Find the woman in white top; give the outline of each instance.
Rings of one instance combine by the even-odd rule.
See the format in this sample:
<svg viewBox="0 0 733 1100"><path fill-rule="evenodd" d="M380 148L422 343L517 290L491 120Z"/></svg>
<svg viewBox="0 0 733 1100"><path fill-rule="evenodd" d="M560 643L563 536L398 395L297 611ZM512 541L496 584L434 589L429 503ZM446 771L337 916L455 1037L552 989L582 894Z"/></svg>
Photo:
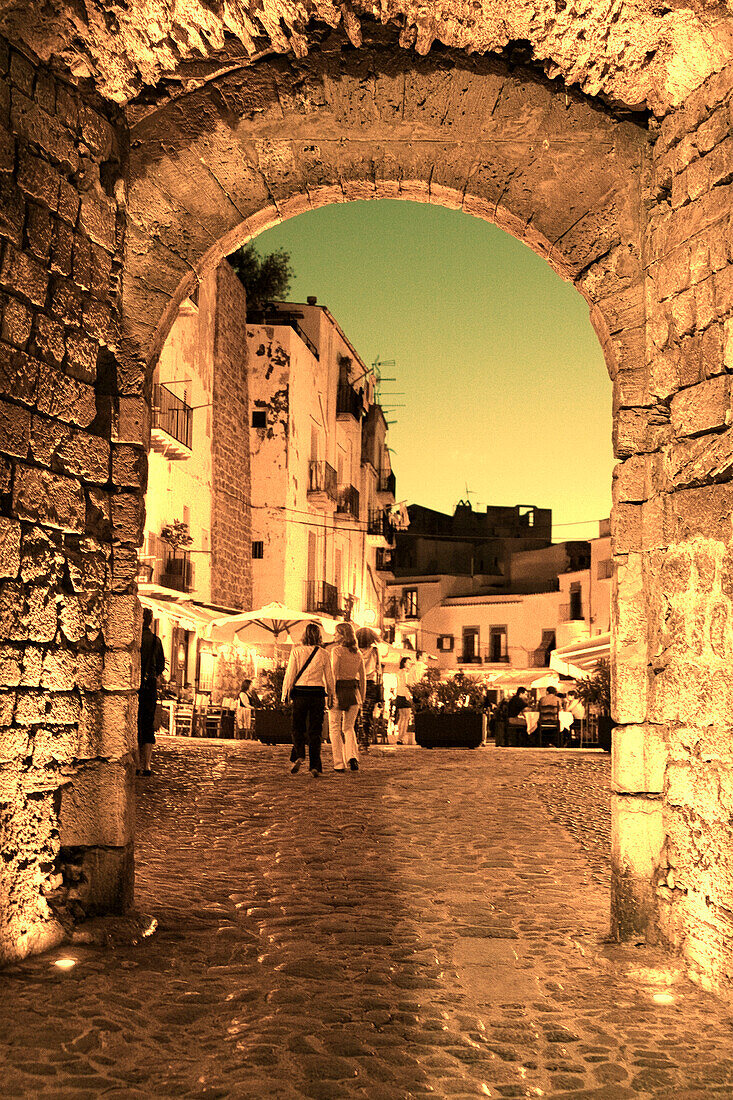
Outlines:
<svg viewBox="0 0 733 1100"><path fill-rule="evenodd" d="M292 729L293 747L291 753L291 772L296 775L305 760L305 743L307 735L309 750L309 766L312 777L316 778L322 773L321 752L321 740L326 698L331 706L335 692L335 685L329 656L321 645L321 630L317 623L309 623L303 634L303 644L292 646L283 684L282 697L283 702L292 701Z"/></svg>
<svg viewBox="0 0 733 1100"><path fill-rule="evenodd" d="M358 770L358 752L355 728L359 707L364 700L366 691L366 679L363 659L357 644L353 626L347 622L340 622L336 627L335 642L331 650L331 659L335 683L336 705L329 710L329 730L335 772L345 772L347 764L352 771Z"/></svg>

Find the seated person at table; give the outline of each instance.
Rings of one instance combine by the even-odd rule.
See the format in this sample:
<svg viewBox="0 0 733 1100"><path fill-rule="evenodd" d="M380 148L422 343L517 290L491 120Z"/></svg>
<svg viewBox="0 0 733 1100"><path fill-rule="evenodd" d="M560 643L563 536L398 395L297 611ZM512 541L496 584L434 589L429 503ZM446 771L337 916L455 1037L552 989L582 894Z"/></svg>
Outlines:
<svg viewBox="0 0 733 1100"><path fill-rule="evenodd" d="M514 695L510 699L507 705L507 717L510 724L526 727L526 723L523 715L524 710L528 707L530 702L526 687L518 687Z"/></svg>
<svg viewBox="0 0 733 1100"><path fill-rule="evenodd" d="M540 717L539 721L540 727L545 726L551 726L555 728L559 728L558 716L561 705L561 701L554 686L549 686L545 695L541 697L538 704Z"/></svg>
<svg viewBox="0 0 733 1100"><path fill-rule="evenodd" d="M572 729L574 733L580 730L582 721L585 717L585 707L581 701L574 692L570 691L567 695L566 708L573 716L573 720Z"/></svg>

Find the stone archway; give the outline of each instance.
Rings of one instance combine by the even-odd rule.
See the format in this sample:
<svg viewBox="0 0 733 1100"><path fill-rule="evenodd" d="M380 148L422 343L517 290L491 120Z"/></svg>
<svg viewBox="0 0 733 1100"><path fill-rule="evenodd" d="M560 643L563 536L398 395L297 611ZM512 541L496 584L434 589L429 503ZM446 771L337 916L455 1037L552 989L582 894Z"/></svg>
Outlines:
<svg viewBox="0 0 733 1100"><path fill-rule="evenodd" d="M517 3L498 34L479 18L481 49L517 48L605 100L591 100L508 59L473 59L437 49L425 60L400 48L438 38L451 47L469 45L461 13L443 30L431 14L407 13L398 50L391 31L376 30L366 46L359 14L339 10L351 40L301 32L291 11L284 50L319 49L298 62L266 57L255 64L226 48L212 70L186 72L193 90L169 83L128 106L125 118L94 96L68 87L16 50L2 52L12 137L2 146L5 199L23 214L3 225L3 287L11 295L15 353L5 352L5 600L13 691L6 699L4 807L19 807L10 827L18 895L2 936L6 955L39 947L55 938L42 900L59 868L59 816L64 837L64 801L75 809L72 844L99 908L125 904L131 882L131 789L128 760L135 661L134 545L140 533L146 413L144 363L152 361L180 298L227 251L274 220L324 202L394 195L457 206L509 229L541 254L586 296L614 383L614 438L618 457L613 524L616 561L614 713L622 728L615 749L614 912L618 935L660 935L685 953L703 982L727 984L733 955L728 815L732 784L726 732L733 726L729 484L733 468L729 385L733 258L727 240L733 159L727 125L731 100L730 21L715 29L690 10L660 15L621 8L616 22L632 44L626 63L601 32L607 20L568 8L561 22L531 21ZM148 57L122 33L128 55L104 51L96 24L63 55L77 75L96 74L98 87L118 100L165 69L166 32ZM77 606L82 632L38 635L38 673L15 660L36 625L28 623L47 583L22 562L36 538L53 561L47 587L66 619ZM99 442L98 470L78 460L78 429ZM71 283L102 304L74 311ZM59 221L72 229L73 255L65 262ZM30 351L46 366L27 390ZM43 245L44 217L51 212L54 247ZM662 123L627 113L642 105L656 111ZM37 33L9 20L20 43ZM83 629L100 640L87 661ZM31 756L20 734L30 728L35 739ZM79 565L92 562L97 572L79 578ZM43 321L23 322L32 305ZM59 278L68 294L59 304Z"/></svg>

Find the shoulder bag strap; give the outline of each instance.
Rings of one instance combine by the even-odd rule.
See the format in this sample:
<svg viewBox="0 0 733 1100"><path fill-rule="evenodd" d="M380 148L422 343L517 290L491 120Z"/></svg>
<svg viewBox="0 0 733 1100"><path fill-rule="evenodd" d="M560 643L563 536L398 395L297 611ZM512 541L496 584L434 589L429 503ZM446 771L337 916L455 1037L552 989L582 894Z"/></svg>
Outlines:
<svg viewBox="0 0 733 1100"><path fill-rule="evenodd" d="M320 647L315 646L301 668L293 681L292 686L295 686L300 678L314 658L317 652Z"/></svg>

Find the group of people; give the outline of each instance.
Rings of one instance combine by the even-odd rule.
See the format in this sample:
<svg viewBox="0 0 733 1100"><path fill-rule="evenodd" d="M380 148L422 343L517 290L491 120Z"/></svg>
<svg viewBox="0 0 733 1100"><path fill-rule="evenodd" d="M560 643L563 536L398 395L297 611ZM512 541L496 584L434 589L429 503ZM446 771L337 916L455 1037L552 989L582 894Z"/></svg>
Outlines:
<svg viewBox="0 0 733 1100"><path fill-rule="evenodd" d="M357 718L361 709L363 744L368 747L375 708L383 702L381 663L374 632L365 627L355 632L351 622L339 622L336 627L334 642L324 648L320 626L310 622L304 632L301 644L292 646L283 682L282 701L292 703L292 730L291 773L296 774L305 763L306 743L308 747L308 766L311 774L315 779L322 774L321 737L325 712L328 708L329 735L335 772L358 771L360 755L356 729ZM403 658L401 664L402 679L398 674L398 735L401 727L406 736L411 711L410 694L404 672L408 658Z"/></svg>
<svg viewBox="0 0 733 1100"><path fill-rule="evenodd" d="M572 729L577 732L580 728L580 724L585 715L585 707L574 692L561 693L551 684L536 704L538 712L540 725L552 726L559 723L559 714L561 710L570 712L573 717ZM526 728L524 712L532 706L527 687L518 687L515 693L506 703L506 717L509 724Z"/></svg>

